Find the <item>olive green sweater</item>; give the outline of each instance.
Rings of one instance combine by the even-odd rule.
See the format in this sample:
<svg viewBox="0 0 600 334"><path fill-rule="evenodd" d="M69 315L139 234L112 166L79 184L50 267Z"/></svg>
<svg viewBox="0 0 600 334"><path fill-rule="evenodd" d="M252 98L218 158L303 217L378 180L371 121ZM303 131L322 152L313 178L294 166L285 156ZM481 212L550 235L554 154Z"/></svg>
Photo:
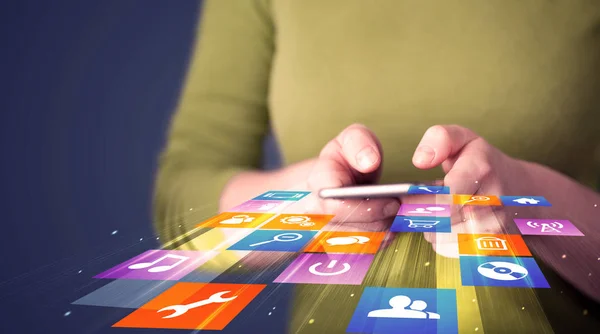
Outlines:
<svg viewBox="0 0 600 334"><path fill-rule="evenodd" d="M205 2L198 36L198 40L179 107L171 126L168 142L160 161L155 198L158 228L162 236L172 238L181 233L177 223L192 224L217 213L219 195L226 182L237 172L260 168L262 140L271 127L278 141L285 165L316 156L325 143L350 124L360 122L371 128L381 140L385 154L382 183L439 177L441 171L419 171L411 165L411 156L424 131L433 124L458 124L472 129L492 144L513 157L545 164L588 184L595 183L599 168L595 157L600 141L600 2L583 0L556 1L540 0L445 0L385 0L377 1L355 0L214 0ZM190 210L199 214L192 219L174 220L189 215Z"/></svg>

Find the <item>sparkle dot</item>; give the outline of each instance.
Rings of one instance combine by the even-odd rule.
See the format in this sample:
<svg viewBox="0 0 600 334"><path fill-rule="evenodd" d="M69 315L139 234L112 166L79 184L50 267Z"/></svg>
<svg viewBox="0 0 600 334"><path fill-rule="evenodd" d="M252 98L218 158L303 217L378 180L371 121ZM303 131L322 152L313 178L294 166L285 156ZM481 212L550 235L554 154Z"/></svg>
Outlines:
<svg viewBox="0 0 600 334"><path fill-rule="evenodd" d="M275 307L271 308L274 310L277 308Z"/></svg>
<svg viewBox="0 0 600 334"><path fill-rule="evenodd" d="M112 235L114 235L118 233L118 230L114 230L111 234Z"/></svg>
<svg viewBox="0 0 600 334"><path fill-rule="evenodd" d="M241 265L237 266L240 268L243 266Z"/></svg>
<svg viewBox="0 0 600 334"><path fill-rule="evenodd" d="M522 309L523 310L526 308L523 306Z"/></svg>
<svg viewBox="0 0 600 334"><path fill-rule="evenodd" d="M143 241L143 238L140 238L139 241Z"/></svg>
<svg viewBox="0 0 600 334"><path fill-rule="evenodd" d="M566 254L563 254L562 257L564 259L567 257Z"/></svg>
<svg viewBox="0 0 600 334"><path fill-rule="evenodd" d="M269 312L268 315L270 316L272 313L273 312Z"/></svg>
<svg viewBox="0 0 600 334"><path fill-rule="evenodd" d="M179 225L180 229L182 226L183 225Z"/></svg>
<svg viewBox="0 0 600 334"><path fill-rule="evenodd" d="M480 329L477 327L476 326L475 331L478 331Z"/></svg>
<svg viewBox="0 0 600 334"><path fill-rule="evenodd" d="M309 324L313 324L315 320L314 319L310 319L308 322Z"/></svg>
<svg viewBox="0 0 600 334"><path fill-rule="evenodd" d="M366 198L366 201L369 201L370 199L371 198Z"/></svg>
<svg viewBox="0 0 600 334"><path fill-rule="evenodd" d="M395 254L398 250L396 249L394 250Z"/></svg>
<svg viewBox="0 0 600 334"><path fill-rule="evenodd" d="M349 295L352 297L355 295L353 294Z"/></svg>
<svg viewBox="0 0 600 334"><path fill-rule="evenodd" d="M583 310L583 314L584 316L588 315L588 310L586 309Z"/></svg>
<svg viewBox="0 0 600 334"><path fill-rule="evenodd" d="M515 213L515 216L519 214L517 213Z"/></svg>
<svg viewBox="0 0 600 334"><path fill-rule="evenodd" d="M352 206L348 205L347 208L350 208Z"/></svg>
<svg viewBox="0 0 600 334"><path fill-rule="evenodd" d="M341 201L342 204L346 202L345 201Z"/></svg>
<svg viewBox="0 0 600 334"><path fill-rule="evenodd" d="M371 208L368 208L367 211L371 211Z"/></svg>
<svg viewBox="0 0 600 334"><path fill-rule="evenodd" d="M475 181L475 183L478 183L478 181Z"/></svg>
<svg viewBox="0 0 600 334"><path fill-rule="evenodd" d="M64 313L65 318L66 317L70 315L71 313L71 311L68 311Z"/></svg>
<svg viewBox="0 0 600 334"><path fill-rule="evenodd" d="M597 204L594 204L594 207L597 207Z"/></svg>
<svg viewBox="0 0 600 334"><path fill-rule="evenodd" d="M476 302L476 299L472 299L472 302Z"/></svg>
<svg viewBox="0 0 600 334"><path fill-rule="evenodd" d="M429 266L430 264L430 262L426 262L425 265L425 266Z"/></svg>
<svg viewBox="0 0 600 334"><path fill-rule="evenodd" d="M589 273L588 276L592 276L592 273Z"/></svg>
<svg viewBox="0 0 600 334"><path fill-rule="evenodd" d="M82 273L82 270L80 270L79 269L78 274Z"/></svg>
<svg viewBox="0 0 600 334"><path fill-rule="evenodd" d="M157 237L156 240L159 240L159 237Z"/></svg>
<svg viewBox="0 0 600 334"><path fill-rule="evenodd" d="M193 209L194 208L190 208L189 211L192 211Z"/></svg>

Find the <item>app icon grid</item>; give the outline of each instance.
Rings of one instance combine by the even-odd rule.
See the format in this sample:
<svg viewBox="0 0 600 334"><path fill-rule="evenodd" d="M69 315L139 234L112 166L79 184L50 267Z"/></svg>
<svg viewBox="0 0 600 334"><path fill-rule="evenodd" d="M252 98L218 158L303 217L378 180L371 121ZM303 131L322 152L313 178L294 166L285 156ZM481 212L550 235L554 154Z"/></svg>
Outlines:
<svg viewBox="0 0 600 334"><path fill-rule="evenodd" d="M238 239L227 249L195 251L167 250L150 250L96 275L97 279L129 280L132 284L138 282L158 281L171 282L167 291L156 291L146 305L136 305L135 311L114 325L116 327L155 328L223 329L239 313L269 284L341 284L360 285L370 268L374 258L373 252L332 251L327 248L312 251L309 246L324 235L322 229L334 216L316 215L313 223L311 215L305 213L289 214L280 210L287 205L301 201L309 195L309 191L287 191L271 190L237 206L228 212L213 217L198 225L212 229L226 228L235 226L219 226L219 217L223 217L228 225L238 225L253 231ZM145 312L148 305L155 305L158 300L170 300L168 295L175 289L185 287L197 291L205 286L217 289L221 285L245 285L238 282L220 282L218 276L230 265L236 265L235 261L212 272L208 280L199 282L185 278L193 271L201 272L206 262L220 252L242 253L240 259L250 252L285 252L293 256L280 267L281 272L265 284L245 283L255 294L244 297L243 305L225 304L233 311L226 315L218 314L210 315L224 320L210 326L189 322L157 321L155 326L128 321ZM400 324L415 331L426 333L453 333L458 332L456 292L452 289L437 289L366 287L348 325L348 332L381 333L392 332ZM516 239L520 250L504 254L504 236L485 235L471 240L477 243L478 250L464 253L464 249L459 251L461 282L463 286L479 286L549 288L548 282L519 235L512 235L513 248ZM452 206L552 206L543 196L505 196L453 194L448 187L411 188L411 195L424 195L449 196L451 205L432 203L402 204L388 233L406 232L452 233L450 211ZM520 219L513 220L522 235L571 236L584 236L569 220L537 218ZM131 308L131 305L103 304L100 289L72 303L80 305L92 305ZM370 237L357 235L337 236L332 244L342 245L367 242ZM217 296L217 302L230 302ZM189 305L205 305L200 301ZM485 253L491 249L499 252ZM378 238L377 250L382 238ZM232 304L235 297L229 297ZM422 319L432 320L425 323ZM278 228L283 223L287 226Z"/></svg>

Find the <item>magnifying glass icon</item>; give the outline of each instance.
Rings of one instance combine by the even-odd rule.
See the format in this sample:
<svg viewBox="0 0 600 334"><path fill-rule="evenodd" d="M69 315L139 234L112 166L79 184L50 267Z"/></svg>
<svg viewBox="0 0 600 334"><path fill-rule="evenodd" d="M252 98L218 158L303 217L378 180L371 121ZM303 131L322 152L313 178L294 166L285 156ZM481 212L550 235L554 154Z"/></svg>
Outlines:
<svg viewBox="0 0 600 334"><path fill-rule="evenodd" d="M472 202L481 202L490 201L491 199L490 197L484 196L472 196L469 200L464 202L464 204L466 204Z"/></svg>
<svg viewBox="0 0 600 334"><path fill-rule="evenodd" d="M281 234L275 235L273 239L261 242L255 243L248 246L252 247L277 241L280 242L289 242L298 240L302 238L302 235L298 233L283 233Z"/></svg>

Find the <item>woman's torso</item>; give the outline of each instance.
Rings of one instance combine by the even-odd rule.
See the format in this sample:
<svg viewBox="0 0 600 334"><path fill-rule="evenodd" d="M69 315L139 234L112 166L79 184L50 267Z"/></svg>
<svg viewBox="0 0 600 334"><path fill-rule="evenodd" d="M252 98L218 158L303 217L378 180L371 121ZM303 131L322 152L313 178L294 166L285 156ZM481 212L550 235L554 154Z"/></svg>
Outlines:
<svg viewBox="0 0 600 334"><path fill-rule="evenodd" d="M351 123L361 122L373 129L382 142L385 154L383 182L419 179L432 176L411 166L411 156L424 131L433 124L459 124L472 129L509 155L546 164L586 182L595 177L592 158L600 136L600 2L580 0L566 1L406 1L390 0L373 2L357 1L282 1L273 1L272 7L276 30L276 52L271 79L270 102L271 121L286 164L315 156L326 142Z"/></svg>

